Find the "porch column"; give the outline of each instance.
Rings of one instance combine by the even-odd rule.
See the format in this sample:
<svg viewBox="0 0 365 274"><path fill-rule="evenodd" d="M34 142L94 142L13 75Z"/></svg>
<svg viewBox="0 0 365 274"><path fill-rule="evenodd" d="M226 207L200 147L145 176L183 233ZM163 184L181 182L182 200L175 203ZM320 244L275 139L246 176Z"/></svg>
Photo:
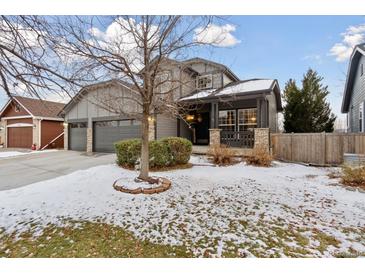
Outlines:
<svg viewBox="0 0 365 274"><path fill-rule="evenodd" d="M267 150L269 153L270 149L270 133L269 128L255 128L254 131L254 148L263 148Z"/></svg>
<svg viewBox="0 0 365 274"><path fill-rule="evenodd" d="M93 150L93 134L92 121L91 116L88 120L87 135L87 139L86 150L87 154L92 154Z"/></svg>
<svg viewBox="0 0 365 274"><path fill-rule="evenodd" d="M257 127L260 128L261 128L261 98L257 98L256 100L257 108Z"/></svg>
<svg viewBox="0 0 365 274"><path fill-rule="evenodd" d="M268 101L266 100L262 100L261 119L262 120L261 125L262 128L268 128Z"/></svg>
<svg viewBox="0 0 365 274"><path fill-rule="evenodd" d="M210 108L210 128L218 128L218 103L211 103Z"/></svg>
<svg viewBox="0 0 365 274"><path fill-rule="evenodd" d="M68 141L69 127L67 122L65 122L63 126L64 126L64 150L68 150Z"/></svg>

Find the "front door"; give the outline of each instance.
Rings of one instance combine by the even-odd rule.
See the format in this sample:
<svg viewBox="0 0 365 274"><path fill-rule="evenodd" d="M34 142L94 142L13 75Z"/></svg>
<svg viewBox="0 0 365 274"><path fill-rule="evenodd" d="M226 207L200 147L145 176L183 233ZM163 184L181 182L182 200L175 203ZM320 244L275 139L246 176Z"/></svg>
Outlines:
<svg viewBox="0 0 365 274"><path fill-rule="evenodd" d="M209 117L209 112L205 112L207 113L201 113L197 115L198 117L195 126L195 138L196 142L194 142L198 145L208 145L209 143L209 126L210 122Z"/></svg>

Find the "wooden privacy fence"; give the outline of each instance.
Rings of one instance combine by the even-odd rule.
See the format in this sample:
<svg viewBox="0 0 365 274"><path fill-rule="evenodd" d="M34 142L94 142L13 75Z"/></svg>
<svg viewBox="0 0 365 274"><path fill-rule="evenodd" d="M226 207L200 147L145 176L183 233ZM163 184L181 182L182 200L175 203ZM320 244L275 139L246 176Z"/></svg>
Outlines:
<svg viewBox="0 0 365 274"><path fill-rule="evenodd" d="M297 162L301 162L322 165L338 165L343 163L343 159L344 153L365 154L365 133L273 133L271 136L271 146L273 154L276 159Z"/></svg>

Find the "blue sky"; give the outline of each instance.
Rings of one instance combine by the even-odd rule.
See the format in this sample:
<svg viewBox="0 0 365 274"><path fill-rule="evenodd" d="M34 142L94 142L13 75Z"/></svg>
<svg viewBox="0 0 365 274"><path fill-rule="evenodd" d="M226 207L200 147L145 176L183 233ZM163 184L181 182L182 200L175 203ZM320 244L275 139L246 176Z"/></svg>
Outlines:
<svg viewBox="0 0 365 274"><path fill-rule="evenodd" d="M204 48L194 51L195 55L223 63L231 68L241 79L258 78L273 78L278 79L280 85L283 90L286 81L291 78L296 79L299 84L302 76L309 67L318 71L320 75L324 77L324 83L329 86L330 95L329 100L333 111L336 115L340 114L342 95L347 70L348 58L329 54L335 43L344 43L345 35L349 27L363 26L364 31L355 37L351 36L351 40L364 41L365 33L365 17L359 16L231 16L224 22L220 22L221 25L229 24L235 27L229 30L229 34L234 40L233 46L223 47L218 47L212 50ZM5 104L6 98L3 91L0 95L0 105ZM347 43L345 46L351 47Z"/></svg>
<svg viewBox="0 0 365 274"><path fill-rule="evenodd" d="M309 67L317 70L320 75L324 77L324 82L329 88L330 93L329 100L333 111L336 115L340 114L343 89L347 71L348 59L341 62L336 61L336 56L330 55L331 48L337 43L341 43L344 38L342 34L351 26L358 26L365 23L365 17L359 16L233 16L228 18L229 23L236 26L236 30L231 33L241 42L230 48L217 48L213 51L201 50L200 55L228 65L241 79L254 78L273 78L278 79L280 85L283 90L286 81L291 78L296 79L299 84L303 75Z"/></svg>

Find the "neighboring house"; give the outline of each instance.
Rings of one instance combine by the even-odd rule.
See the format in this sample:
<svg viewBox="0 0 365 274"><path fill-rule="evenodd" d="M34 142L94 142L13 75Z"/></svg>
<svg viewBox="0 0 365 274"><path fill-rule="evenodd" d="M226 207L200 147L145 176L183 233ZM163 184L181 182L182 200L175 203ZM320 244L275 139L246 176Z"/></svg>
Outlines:
<svg viewBox="0 0 365 274"><path fill-rule="evenodd" d="M64 104L48 101L18 96L13 96L13 98L9 100L0 112L0 142L4 147L13 148L25 148L30 149L34 143L36 145L36 149L51 148L63 148L63 119L57 115L64 106Z"/></svg>
<svg viewBox="0 0 365 274"><path fill-rule="evenodd" d="M364 113L365 107L365 44L356 45L350 58L349 65L345 87L343 98L341 112L347 114L347 132L365 132L365 115Z"/></svg>
<svg viewBox="0 0 365 274"><path fill-rule="evenodd" d="M195 58L180 62L168 59L161 78L179 79L180 83L172 95L174 100L178 100L192 110L184 118L168 116L156 113L154 121L150 127L150 138L157 139L169 136L179 136L187 138L197 145L209 145L209 129L216 128L221 128L221 141L232 146L249 147L253 146L253 128L257 127L268 128L274 132L278 131L278 118L277 113L282 110L281 97L278 81L269 79L253 79L241 81L229 68L221 64L200 58ZM68 125L65 137L65 149L85 151L108 152L114 151L113 142L128 138L139 138L141 133L140 128L140 122L127 116L123 117L116 115L115 111L101 106L96 101L110 100L109 94L114 94L118 105L124 108L130 107L133 112L139 108L126 99L131 96L132 85L121 81L112 80L85 87L66 105L62 113Z"/></svg>

